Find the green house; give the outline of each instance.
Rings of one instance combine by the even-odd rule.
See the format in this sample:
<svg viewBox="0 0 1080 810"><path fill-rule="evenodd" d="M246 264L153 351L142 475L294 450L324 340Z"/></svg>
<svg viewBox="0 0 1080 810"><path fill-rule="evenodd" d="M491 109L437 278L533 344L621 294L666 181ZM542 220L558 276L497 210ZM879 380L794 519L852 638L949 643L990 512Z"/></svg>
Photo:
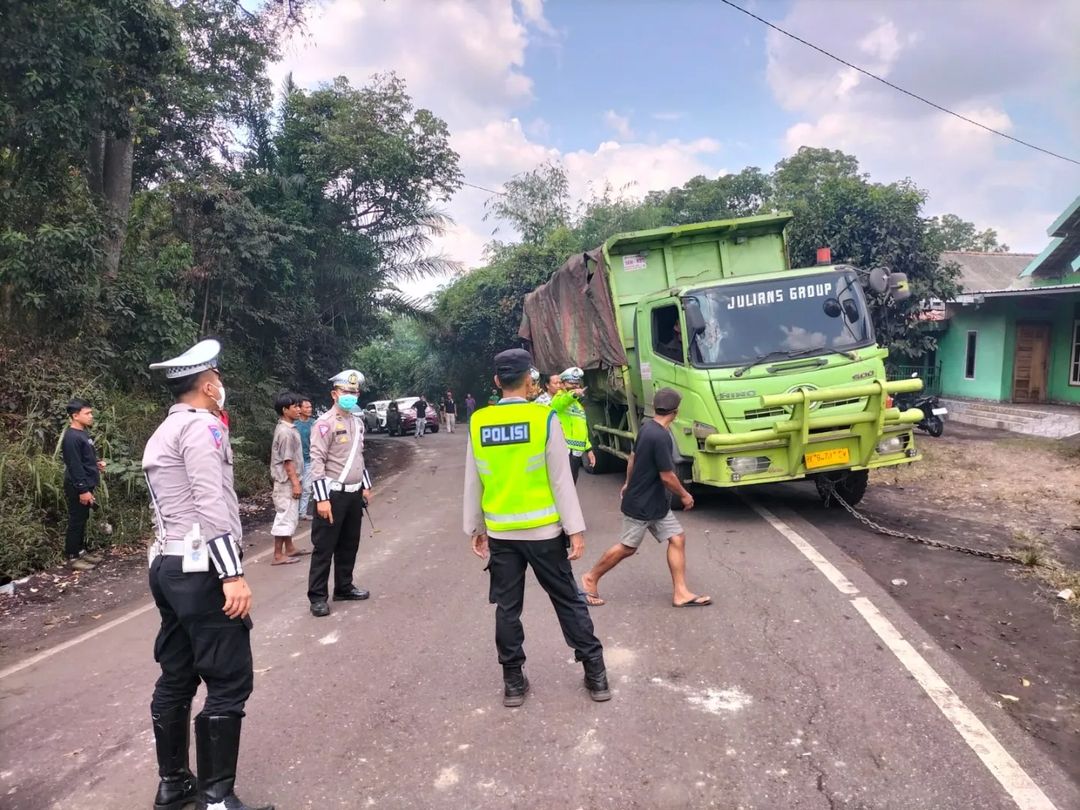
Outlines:
<svg viewBox="0 0 1080 810"><path fill-rule="evenodd" d="M946 253L942 259L960 266L962 294L946 304L936 360L940 365L940 391L943 396L1006 402L1080 404L1080 200L1079 196L1049 228L1050 244L1038 255L978 253Z"/></svg>

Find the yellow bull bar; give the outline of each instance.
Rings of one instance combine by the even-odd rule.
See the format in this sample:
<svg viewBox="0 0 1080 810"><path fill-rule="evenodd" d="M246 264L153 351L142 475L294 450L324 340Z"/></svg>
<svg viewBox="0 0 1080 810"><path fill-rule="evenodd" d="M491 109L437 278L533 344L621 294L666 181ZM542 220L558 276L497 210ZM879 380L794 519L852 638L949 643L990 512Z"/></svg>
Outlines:
<svg viewBox="0 0 1080 810"><path fill-rule="evenodd" d="M888 428L900 428L917 423L923 418L922 411L914 408L903 411L887 405L887 397L892 394L922 391L923 383L919 378L893 381L875 380L865 384L796 391L781 394L763 395L759 399L763 408L791 407L791 417L768 428L738 433L713 433L703 439L705 452L731 452L764 442L779 442L787 446L787 475L798 475L812 432L845 431L858 440L858 448L851 461L851 466L864 467L870 463L879 441ZM816 403L866 398L866 405L862 411L845 414L813 414L809 408Z"/></svg>

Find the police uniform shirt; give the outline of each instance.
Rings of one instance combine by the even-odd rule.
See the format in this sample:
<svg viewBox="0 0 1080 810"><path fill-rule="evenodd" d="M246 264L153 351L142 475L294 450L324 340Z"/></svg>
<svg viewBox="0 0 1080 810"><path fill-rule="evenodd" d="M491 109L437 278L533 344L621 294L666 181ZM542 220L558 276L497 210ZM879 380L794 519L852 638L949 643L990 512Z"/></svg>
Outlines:
<svg viewBox="0 0 1080 810"><path fill-rule="evenodd" d="M158 541L178 541L183 539L197 522L220 578L243 574L239 545L242 531L237 497L234 489L233 456L227 430L217 417L206 410L193 408L185 404L174 404L167 417L147 441L142 462L157 523Z"/></svg>
<svg viewBox="0 0 1080 810"><path fill-rule="evenodd" d="M370 488L371 484L366 472L364 457L364 423L360 416L343 412L336 405L315 421L312 429L310 445L311 466L310 470L316 501L328 501L331 482L338 481L346 485L363 484L363 488ZM354 441L359 443L349 469L344 469L352 451Z"/></svg>
<svg viewBox="0 0 1080 810"><path fill-rule="evenodd" d="M489 532L486 526L482 504L483 486L477 469L470 436L467 446L464 489L463 528L467 535L487 534L497 539L514 540L546 540L557 536L564 531L569 535L585 531L585 524L569 464L569 452L561 426L556 418L552 418L545 448L545 460L548 478L560 518L558 522L534 528ZM505 403L527 401L523 399L503 399Z"/></svg>

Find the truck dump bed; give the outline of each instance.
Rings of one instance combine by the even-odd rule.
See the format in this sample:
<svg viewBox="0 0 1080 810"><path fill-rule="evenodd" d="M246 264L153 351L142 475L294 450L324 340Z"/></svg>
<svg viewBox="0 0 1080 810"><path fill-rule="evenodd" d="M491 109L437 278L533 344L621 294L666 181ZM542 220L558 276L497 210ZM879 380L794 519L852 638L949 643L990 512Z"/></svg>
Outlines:
<svg viewBox="0 0 1080 810"><path fill-rule="evenodd" d="M519 336L529 342L536 366L547 373L556 373L574 365L586 370L615 368L626 365L627 358L620 339L607 281L602 247L574 255L555 272L550 280L525 297Z"/></svg>

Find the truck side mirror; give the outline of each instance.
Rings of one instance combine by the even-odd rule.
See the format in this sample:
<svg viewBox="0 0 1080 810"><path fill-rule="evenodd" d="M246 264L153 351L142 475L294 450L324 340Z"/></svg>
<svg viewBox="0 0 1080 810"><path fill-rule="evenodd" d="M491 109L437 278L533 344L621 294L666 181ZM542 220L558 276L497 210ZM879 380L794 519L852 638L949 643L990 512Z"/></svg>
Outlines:
<svg viewBox="0 0 1080 810"><path fill-rule="evenodd" d="M842 312L842 308L838 299L834 297L828 297L823 303L823 310L826 315L831 318L836 318L840 316Z"/></svg>
<svg viewBox="0 0 1080 810"><path fill-rule="evenodd" d="M911 295L908 279L906 274L897 272L888 274L888 289L890 297L896 302L907 300Z"/></svg>
<svg viewBox="0 0 1080 810"><path fill-rule="evenodd" d="M870 270L866 277L868 287L874 292L880 294L886 292L889 286L889 272L884 268L878 267Z"/></svg>
<svg viewBox="0 0 1080 810"><path fill-rule="evenodd" d="M683 306L686 323L690 336L695 336L703 332L706 327L705 319L701 311L700 304L696 298L687 298L683 300Z"/></svg>

